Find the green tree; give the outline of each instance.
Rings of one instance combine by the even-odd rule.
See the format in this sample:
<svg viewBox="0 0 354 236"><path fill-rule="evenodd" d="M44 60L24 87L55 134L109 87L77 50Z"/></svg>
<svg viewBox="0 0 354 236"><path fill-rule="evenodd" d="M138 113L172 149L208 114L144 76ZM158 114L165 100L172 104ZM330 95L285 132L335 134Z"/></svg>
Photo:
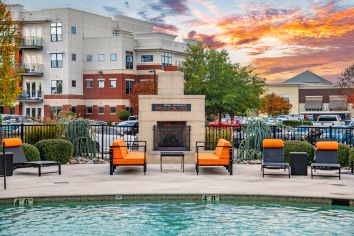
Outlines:
<svg viewBox="0 0 354 236"><path fill-rule="evenodd" d="M258 109L261 101L260 96L264 91L265 80L259 77L255 74L253 69L249 67L243 67L238 64L231 63L229 56L226 50L218 50L206 47L199 43L197 44L190 44L187 49L187 53L186 60L183 64L182 70L185 74L186 83L185 84L185 94L202 94L206 95L206 110L207 114L217 114L228 113L232 116L236 114L243 114L248 110Z"/></svg>
<svg viewBox="0 0 354 236"><path fill-rule="evenodd" d="M7 8L4 2L0 0L0 104L6 105L12 107L15 102L17 98L21 93L21 89L20 85L22 69L19 65L21 59L20 50L20 46L22 42L22 37L20 24L16 23L13 21L11 13Z"/></svg>
<svg viewBox="0 0 354 236"><path fill-rule="evenodd" d="M123 121L128 120L128 119L131 115L126 109L122 109L118 111L117 110L116 115L118 119Z"/></svg>

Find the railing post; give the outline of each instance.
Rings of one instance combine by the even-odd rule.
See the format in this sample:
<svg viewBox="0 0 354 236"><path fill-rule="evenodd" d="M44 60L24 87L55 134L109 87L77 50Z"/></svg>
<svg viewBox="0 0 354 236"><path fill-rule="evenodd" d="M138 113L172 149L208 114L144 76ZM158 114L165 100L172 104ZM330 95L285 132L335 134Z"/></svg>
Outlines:
<svg viewBox="0 0 354 236"><path fill-rule="evenodd" d="M273 136L273 138L276 138L276 126L272 126L273 132L272 130Z"/></svg>
<svg viewBox="0 0 354 236"><path fill-rule="evenodd" d="M102 126L101 135L101 156L103 160L104 158L104 150L103 152L104 148L103 145L104 147L104 124L100 125Z"/></svg>
<svg viewBox="0 0 354 236"><path fill-rule="evenodd" d="M21 129L20 130L21 134L20 134L22 142L25 142L24 137L24 125L25 124L21 123Z"/></svg>
<svg viewBox="0 0 354 236"><path fill-rule="evenodd" d="M332 138L332 126L330 126L329 129L329 136L331 140Z"/></svg>

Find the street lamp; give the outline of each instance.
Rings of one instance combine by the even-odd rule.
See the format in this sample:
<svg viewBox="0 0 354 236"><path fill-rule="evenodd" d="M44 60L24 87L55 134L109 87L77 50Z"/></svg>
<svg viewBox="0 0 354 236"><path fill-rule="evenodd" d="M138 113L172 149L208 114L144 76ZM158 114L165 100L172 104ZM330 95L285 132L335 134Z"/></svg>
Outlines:
<svg viewBox="0 0 354 236"><path fill-rule="evenodd" d="M152 71L154 75L154 81L153 79L154 85L154 95L157 95L157 91L156 80L156 70L152 70L148 71L151 73Z"/></svg>

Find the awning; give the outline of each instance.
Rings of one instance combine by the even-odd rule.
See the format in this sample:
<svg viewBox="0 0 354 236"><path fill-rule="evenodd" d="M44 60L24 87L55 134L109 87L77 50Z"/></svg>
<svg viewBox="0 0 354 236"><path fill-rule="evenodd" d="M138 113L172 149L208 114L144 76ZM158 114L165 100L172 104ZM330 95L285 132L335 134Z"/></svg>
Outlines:
<svg viewBox="0 0 354 236"><path fill-rule="evenodd" d="M322 101L306 101L305 104L305 109L322 109Z"/></svg>
<svg viewBox="0 0 354 236"><path fill-rule="evenodd" d="M329 101L329 109L332 110L346 110L347 108L347 102L344 100L332 100L334 101Z"/></svg>

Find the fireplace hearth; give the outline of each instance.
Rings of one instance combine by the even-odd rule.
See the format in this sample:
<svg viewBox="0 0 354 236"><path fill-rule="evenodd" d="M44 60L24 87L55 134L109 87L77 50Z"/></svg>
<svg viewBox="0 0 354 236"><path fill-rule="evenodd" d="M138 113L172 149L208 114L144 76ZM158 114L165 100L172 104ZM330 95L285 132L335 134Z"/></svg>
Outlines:
<svg viewBox="0 0 354 236"><path fill-rule="evenodd" d="M186 122L161 121L158 121L157 124L153 127L154 135L154 151L190 151L190 135L191 127L186 125Z"/></svg>

